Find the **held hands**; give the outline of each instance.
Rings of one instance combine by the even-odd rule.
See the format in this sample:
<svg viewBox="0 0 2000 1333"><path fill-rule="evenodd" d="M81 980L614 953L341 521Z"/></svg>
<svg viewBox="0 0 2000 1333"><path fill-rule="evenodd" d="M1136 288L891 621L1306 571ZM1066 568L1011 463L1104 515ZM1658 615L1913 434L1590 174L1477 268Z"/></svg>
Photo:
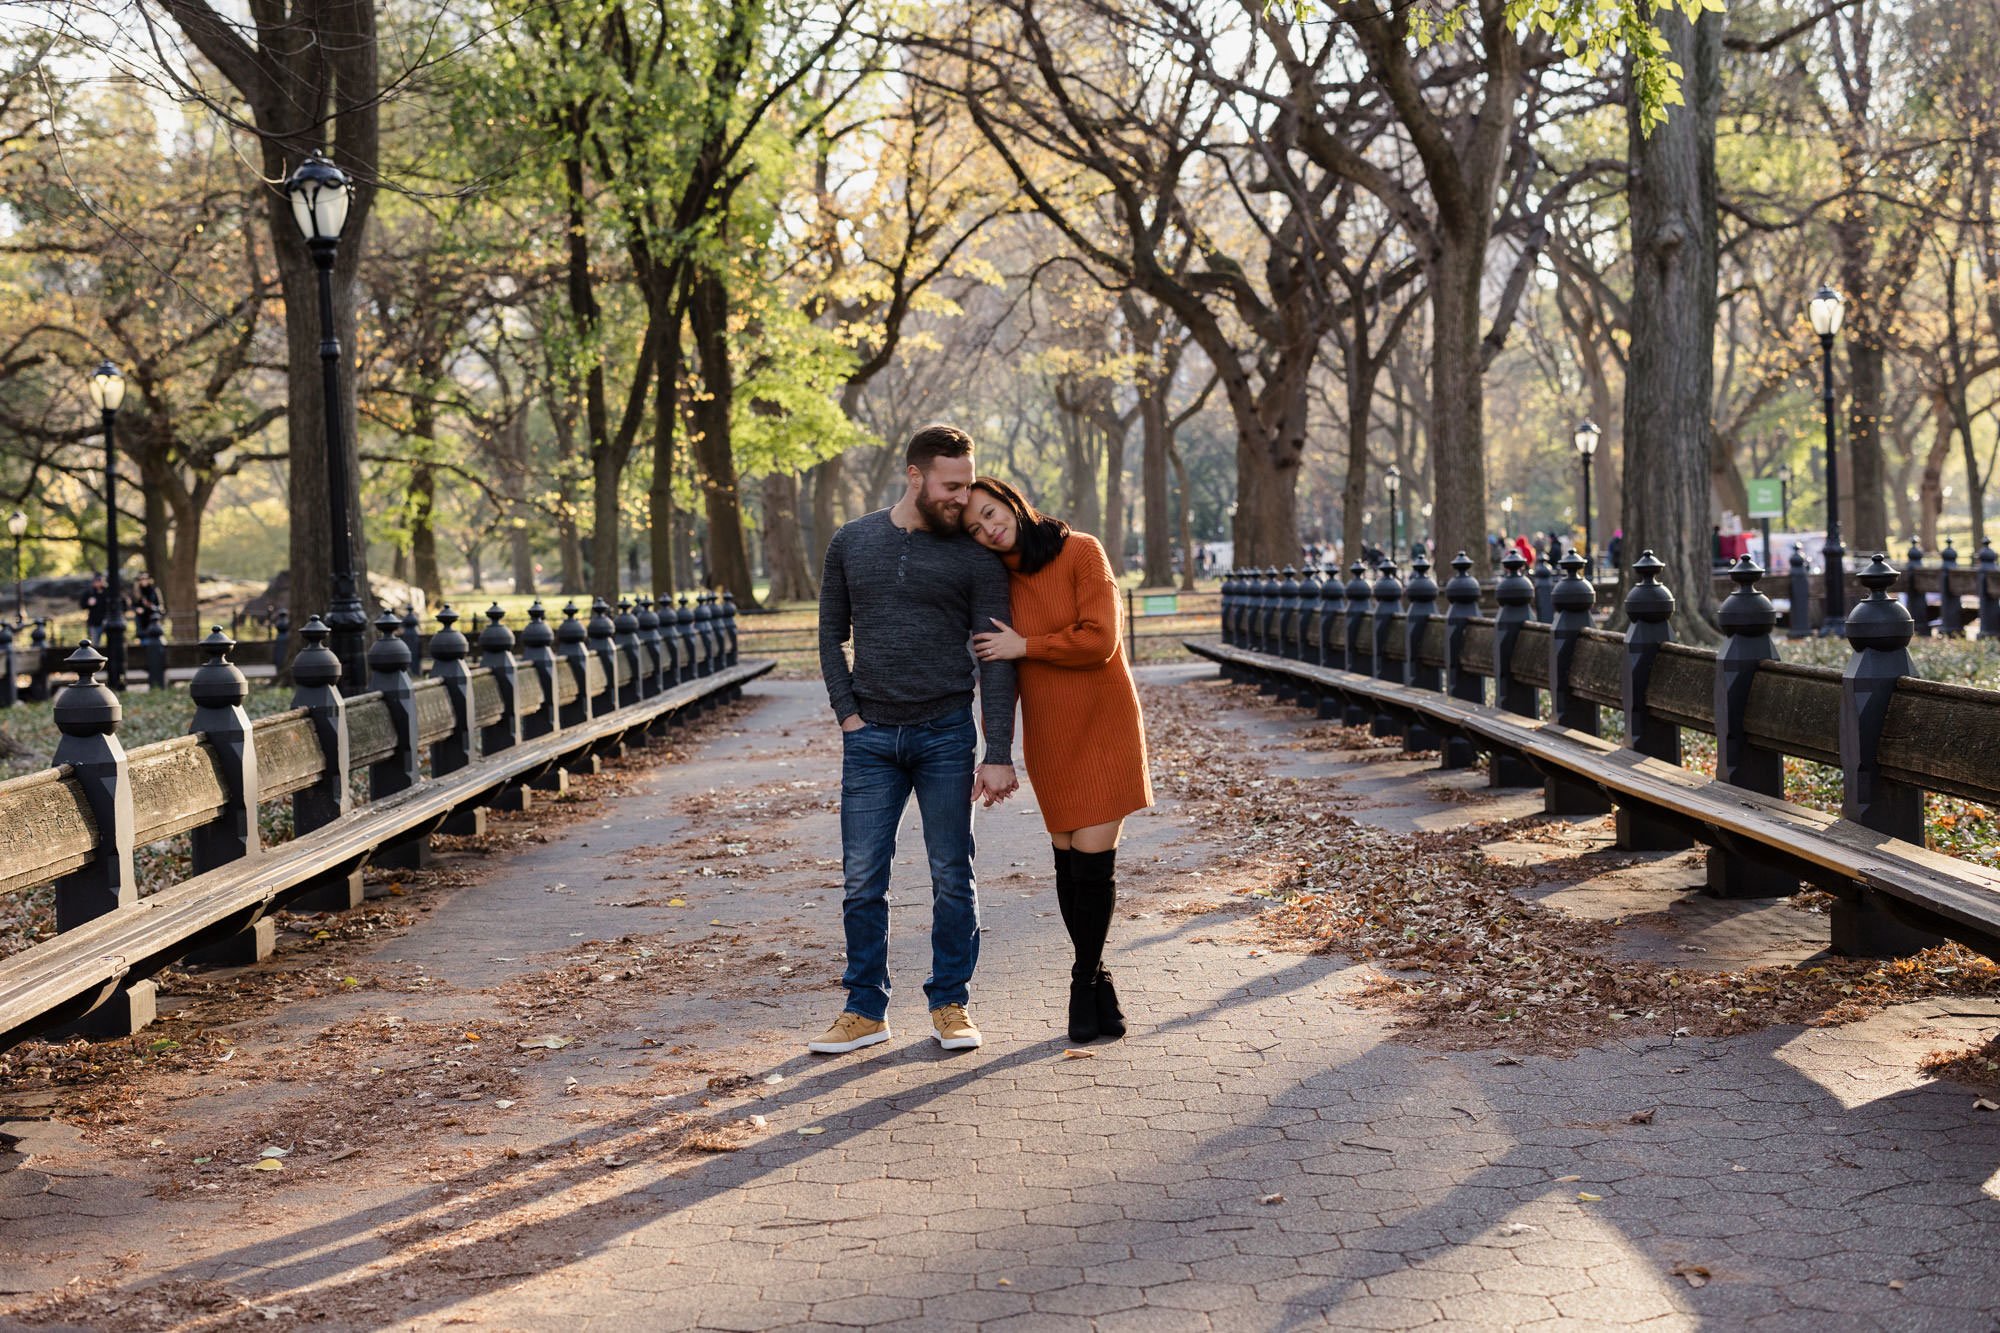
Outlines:
<svg viewBox="0 0 2000 1333"><path fill-rule="evenodd" d="M1018 790L1019 784L1012 764L987 764L977 767L971 793L971 800L982 802L987 809L1006 799Z"/></svg>
<svg viewBox="0 0 2000 1333"><path fill-rule="evenodd" d="M991 618L993 623L999 629L974 635L972 641L975 654L979 660L986 662L1016 660L1026 656L1027 646L1025 638L1006 623L996 618Z"/></svg>

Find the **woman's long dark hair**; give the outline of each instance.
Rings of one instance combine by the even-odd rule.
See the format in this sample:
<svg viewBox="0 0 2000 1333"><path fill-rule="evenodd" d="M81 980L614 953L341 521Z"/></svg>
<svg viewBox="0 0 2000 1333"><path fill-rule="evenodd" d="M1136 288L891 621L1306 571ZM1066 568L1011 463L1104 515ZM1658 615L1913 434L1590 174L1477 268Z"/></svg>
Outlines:
<svg viewBox="0 0 2000 1333"><path fill-rule="evenodd" d="M993 477L978 476L971 489L986 491L1012 511L1017 524L1017 536L1014 551L1018 558L1018 573L1033 574L1057 558L1071 532L1067 522L1039 513L1013 485Z"/></svg>

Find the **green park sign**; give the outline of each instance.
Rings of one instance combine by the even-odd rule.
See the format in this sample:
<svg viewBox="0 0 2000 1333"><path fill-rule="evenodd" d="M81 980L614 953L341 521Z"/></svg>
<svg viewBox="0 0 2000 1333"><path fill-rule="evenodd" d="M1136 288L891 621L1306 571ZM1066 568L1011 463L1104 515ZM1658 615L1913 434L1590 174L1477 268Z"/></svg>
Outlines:
<svg viewBox="0 0 2000 1333"><path fill-rule="evenodd" d="M1747 480L1748 508L1747 517L1752 519L1781 518L1783 511L1783 483L1777 478L1759 478Z"/></svg>

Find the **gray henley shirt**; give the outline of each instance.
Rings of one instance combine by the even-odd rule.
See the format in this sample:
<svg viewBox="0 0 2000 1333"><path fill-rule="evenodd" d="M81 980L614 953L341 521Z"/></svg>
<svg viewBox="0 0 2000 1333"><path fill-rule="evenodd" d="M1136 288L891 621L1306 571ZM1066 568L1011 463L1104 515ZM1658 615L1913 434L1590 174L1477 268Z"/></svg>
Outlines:
<svg viewBox="0 0 2000 1333"><path fill-rule="evenodd" d="M987 764L1011 764L1017 676L1013 662L979 663L969 649L970 634L991 629L991 618L1011 621L1008 573L1001 560L965 535L939 536L927 530L903 531L883 509L852 521L835 532L826 552L819 607L819 650L823 677L832 707L841 721L858 713L865 722L888 726L930 722L971 704L976 682L982 701ZM852 666L842 645L853 640Z"/></svg>

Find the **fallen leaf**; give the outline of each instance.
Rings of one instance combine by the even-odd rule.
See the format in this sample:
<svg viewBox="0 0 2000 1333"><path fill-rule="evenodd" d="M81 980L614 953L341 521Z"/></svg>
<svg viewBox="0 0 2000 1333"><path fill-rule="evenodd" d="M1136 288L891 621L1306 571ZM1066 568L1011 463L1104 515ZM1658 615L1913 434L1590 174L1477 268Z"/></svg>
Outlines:
<svg viewBox="0 0 2000 1333"><path fill-rule="evenodd" d="M1096 1052L1080 1049L1068 1048L1063 1051L1065 1059L1087 1059L1094 1058Z"/></svg>
<svg viewBox="0 0 2000 1333"><path fill-rule="evenodd" d="M1571 1183L1580 1181L1582 1177L1576 1174L1562 1176L1557 1178L1557 1183Z"/></svg>
<svg viewBox="0 0 2000 1333"><path fill-rule="evenodd" d="M1593 1193L1579 1191L1577 1197L1580 1201L1587 1202L1595 1202L1602 1201L1603 1196Z"/></svg>
<svg viewBox="0 0 2000 1333"><path fill-rule="evenodd" d="M481 1040L480 1033L468 1031L462 1034L462 1039L469 1042L476 1042Z"/></svg>
<svg viewBox="0 0 2000 1333"><path fill-rule="evenodd" d="M573 1043L570 1039L552 1035L529 1040L517 1041L517 1049L526 1050L540 1049L559 1050Z"/></svg>
<svg viewBox="0 0 2000 1333"><path fill-rule="evenodd" d="M668 900L666 905L670 907L684 908L688 905L685 899L677 896Z"/></svg>
<svg viewBox="0 0 2000 1333"><path fill-rule="evenodd" d="M1514 1057L1507 1055L1503 1055L1496 1058L1492 1063L1496 1066L1517 1066L1521 1064L1520 1060Z"/></svg>
<svg viewBox="0 0 2000 1333"><path fill-rule="evenodd" d="M748 1123L754 1128L762 1129L766 1127L768 1123L766 1117L760 1114L754 1114L749 1117Z"/></svg>
<svg viewBox="0 0 2000 1333"><path fill-rule="evenodd" d="M213 1160L211 1156L203 1156L192 1159L194 1164L199 1165L206 1164Z"/></svg>
<svg viewBox="0 0 2000 1333"><path fill-rule="evenodd" d="M1511 1222L1503 1225L1498 1229L1500 1236L1515 1236L1535 1232L1539 1230L1535 1225L1520 1222Z"/></svg>
<svg viewBox="0 0 2000 1333"><path fill-rule="evenodd" d="M1900 1279L1894 1279L1887 1284L1890 1289L1899 1291L1905 1289L1906 1283Z"/></svg>
<svg viewBox="0 0 2000 1333"><path fill-rule="evenodd" d="M517 1103L511 1099L497 1099L494 1104L496 1108L504 1110L510 1108Z"/></svg>
<svg viewBox="0 0 2000 1333"><path fill-rule="evenodd" d="M823 1127L813 1126L799 1128L796 1132L798 1136L807 1137L822 1135L825 1131Z"/></svg>
<svg viewBox="0 0 2000 1333"><path fill-rule="evenodd" d="M2000 1111L2000 1103L1983 1097L1975 1100L1972 1110L1980 1111Z"/></svg>
<svg viewBox="0 0 2000 1333"><path fill-rule="evenodd" d="M290 1149L276 1146L268 1146L260 1151L260 1157L266 1159L276 1159L285 1157L289 1155Z"/></svg>
<svg viewBox="0 0 2000 1333"><path fill-rule="evenodd" d="M1639 1125L1652 1124L1657 1108L1650 1108L1645 1110L1632 1112L1627 1118L1628 1123Z"/></svg>
<svg viewBox="0 0 2000 1333"><path fill-rule="evenodd" d="M775 1085L784 1082L784 1075L777 1073L771 1073L762 1082L767 1085Z"/></svg>
<svg viewBox="0 0 2000 1333"><path fill-rule="evenodd" d="M248 1165L245 1169L261 1171L280 1171L284 1169L282 1161L272 1158L267 1158Z"/></svg>
<svg viewBox="0 0 2000 1333"><path fill-rule="evenodd" d="M1691 1288L1701 1288L1708 1284L1711 1279L1710 1270L1703 1266L1678 1261L1670 1270L1671 1275L1682 1277Z"/></svg>
<svg viewBox="0 0 2000 1333"><path fill-rule="evenodd" d="M602 1164L608 1168L618 1168L629 1164L629 1158L619 1155L610 1155L602 1159Z"/></svg>
<svg viewBox="0 0 2000 1333"><path fill-rule="evenodd" d="M1270 1206L1284 1203L1286 1201L1285 1196L1281 1193L1273 1193L1261 1197L1259 1201L1262 1205Z"/></svg>

